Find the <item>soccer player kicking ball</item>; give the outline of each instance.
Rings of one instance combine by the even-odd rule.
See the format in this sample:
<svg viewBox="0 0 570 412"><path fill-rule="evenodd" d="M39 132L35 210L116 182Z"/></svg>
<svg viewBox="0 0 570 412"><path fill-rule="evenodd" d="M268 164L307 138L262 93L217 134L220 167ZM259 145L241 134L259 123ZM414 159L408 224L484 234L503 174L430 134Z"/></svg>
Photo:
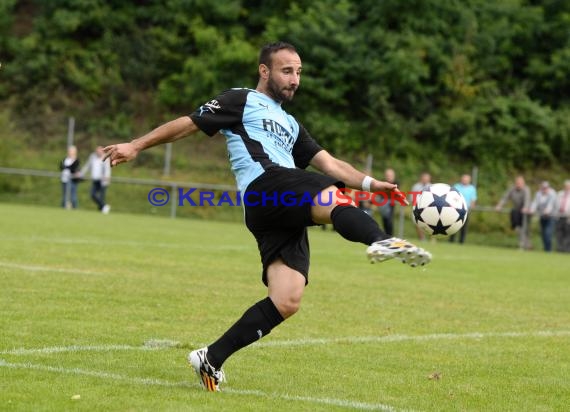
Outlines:
<svg viewBox="0 0 570 412"><path fill-rule="evenodd" d="M268 289L268 296L247 309L240 319L217 340L206 347L191 352L187 359L197 373L204 388L210 391L218 391L220 382L226 380L221 366L233 353L269 334L271 330L298 311L303 293L308 280L310 254L307 232L308 226L332 223L336 231L349 241L365 243L370 261L375 262L396 258L412 266L424 265L432 261L430 253L404 240L387 236L373 219L359 208L339 201L337 190L346 186L371 191L399 191L396 185L376 180L357 170L347 163L334 157L316 143L303 126L281 108L282 103L291 101L300 83L302 64L297 51L291 44L279 42L266 45L261 49L259 59L259 81L255 90L242 88L228 90L201 106L193 113L165 123L145 135L130 142L108 146L104 149L113 166L134 159L140 151L156 145L175 141L200 130L211 136L219 132L225 136L232 170L242 194L249 192L260 194L287 194L287 202L249 202L245 204L245 224L256 238L262 261L262 280ZM324 174L304 170L309 164ZM300 201L309 195L312 202Z"/></svg>

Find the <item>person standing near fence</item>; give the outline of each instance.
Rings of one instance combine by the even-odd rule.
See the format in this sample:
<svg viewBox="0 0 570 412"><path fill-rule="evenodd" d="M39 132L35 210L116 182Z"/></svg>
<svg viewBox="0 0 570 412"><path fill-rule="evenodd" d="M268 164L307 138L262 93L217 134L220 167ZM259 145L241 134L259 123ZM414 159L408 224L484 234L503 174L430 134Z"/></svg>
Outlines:
<svg viewBox="0 0 570 412"><path fill-rule="evenodd" d="M475 187L471 182L471 176L468 174L463 174L461 177L460 182L455 184L453 187L462 194L466 202L467 209L472 210L475 206L477 199L477 191ZM469 216L460 230L459 243L463 244L465 240L466 236L467 228L470 218ZM455 241L455 235L451 235L449 238L450 243Z"/></svg>
<svg viewBox="0 0 570 412"><path fill-rule="evenodd" d="M556 236L556 250L559 252L570 252L570 180L566 180L564 183L564 189L558 192L556 209L557 211Z"/></svg>
<svg viewBox="0 0 570 412"><path fill-rule="evenodd" d="M64 208L77 208L78 204L77 197L77 185L80 180L80 162L77 157L77 147L72 145L68 147L67 155L60 163L62 190L62 197L61 206Z"/></svg>
<svg viewBox="0 0 570 412"><path fill-rule="evenodd" d="M421 192L428 189L431 184L431 177L430 173L422 172L419 179L411 188L411 193L416 193ZM420 240L425 240L426 236L425 232L417 226L415 226L417 235ZM414 196L410 194L409 199L410 205L414 200Z"/></svg>
<svg viewBox="0 0 570 412"><path fill-rule="evenodd" d="M540 186L539 190L535 195L530 207L530 213L539 215L541 236L543 244L544 251L550 252L552 248L552 240L555 222L554 217L557 199L556 193L550 186L549 182L543 181Z"/></svg>
<svg viewBox="0 0 570 412"><path fill-rule="evenodd" d="M379 197L376 201L381 204L378 208L381 218L385 232L389 235L392 236L394 232L393 227L393 223L395 206L395 202ZM384 175L384 180L389 183L399 186L394 169L390 168L386 168Z"/></svg>
<svg viewBox="0 0 570 412"><path fill-rule="evenodd" d="M531 197L530 190L526 184L523 176L520 175L515 178L514 185L507 190L495 207L497 211L500 211L506 203L510 201L512 204L510 215L511 228L515 230L519 236L519 249L530 249L530 243L529 231L530 225L530 215L522 213L524 210L530 209Z"/></svg>
<svg viewBox="0 0 570 412"><path fill-rule="evenodd" d="M89 173L92 181L90 196L97 206L98 210L105 214L108 214L110 210L110 206L105 201L107 187L110 183L111 175L111 166L109 160L104 160L103 146L98 146L95 151L90 155L87 163L81 170L81 176L83 176L87 173Z"/></svg>

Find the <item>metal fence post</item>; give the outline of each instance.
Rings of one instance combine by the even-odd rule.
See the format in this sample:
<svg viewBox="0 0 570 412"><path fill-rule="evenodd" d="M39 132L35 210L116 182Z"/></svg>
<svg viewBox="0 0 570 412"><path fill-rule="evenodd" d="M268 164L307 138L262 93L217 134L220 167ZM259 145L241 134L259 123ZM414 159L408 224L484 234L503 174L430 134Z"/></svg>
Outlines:
<svg viewBox="0 0 570 412"><path fill-rule="evenodd" d="M401 206L399 206L399 226L398 230L399 234L398 236L403 239L404 237L404 233L405 213L405 207Z"/></svg>
<svg viewBox="0 0 570 412"><path fill-rule="evenodd" d="M171 189L172 194L171 197L171 210L170 217L175 220L177 211L176 210L178 202L178 187L176 184L172 184Z"/></svg>

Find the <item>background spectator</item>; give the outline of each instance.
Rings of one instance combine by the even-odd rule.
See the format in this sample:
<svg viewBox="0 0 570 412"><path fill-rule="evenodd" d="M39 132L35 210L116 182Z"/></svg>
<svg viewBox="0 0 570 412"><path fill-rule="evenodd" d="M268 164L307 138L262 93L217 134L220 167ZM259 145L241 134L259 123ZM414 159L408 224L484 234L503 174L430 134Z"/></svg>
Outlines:
<svg viewBox="0 0 570 412"><path fill-rule="evenodd" d="M453 187L461 193L465 199L468 211L474 208L476 203L477 197L477 191L474 185L471 184L471 176L468 174L463 174L459 183L456 183ZM468 216L463 226L460 230L459 243L463 244L465 240L466 236L467 229L470 218L468 213ZM450 243L455 241L455 235L451 235L449 239Z"/></svg>
<svg viewBox="0 0 570 412"><path fill-rule="evenodd" d="M77 157L77 148L74 146L68 146L67 155L60 163L62 190L62 197L61 206L65 208L77 208L78 204L77 197L77 184L80 180L80 171L79 173L80 163Z"/></svg>
<svg viewBox="0 0 570 412"><path fill-rule="evenodd" d="M528 210L531 202L531 195L530 190L526 184L523 176L520 175L515 178L514 185L509 188L504 194L500 201L496 204L496 210L499 211L508 202L512 202L512 207L510 213L511 228L515 230L519 235L519 247L522 249L530 249L530 238L529 234L530 222L530 215L524 214L524 210Z"/></svg>
<svg viewBox="0 0 570 412"><path fill-rule="evenodd" d="M389 198L383 205L378 207L384 229L388 235L393 236L393 221L395 205ZM384 181L398 185L396 178L396 172L391 168L387 168L384 173ZM377 198L376 201L381 204L387 199Z"/></svg>
<svg viewBox="0 0 570 412"><path fill-rule="evenodd" d="M92 200L96 203L98 210L106 214L110 211L110 206L105 202L106 190L110 183L111 175L111 168L109 160L103 160L104 157L103 146L98 146L95 151L90 156L85 166L81 170L81 174L83 177L86 173L90 173L92 184L90 193Z"/></svg>
<svg viewBox="0 0 570 412"><path fill-rule="evenodd" d="M412 192L421 192L427 189L431 184L431 176L428 172L423 172L420 176L418 181L414 184L410 190ZM424 231L419 228L420 227L415 226L416 231L417 235L420 240L425 240L426 235ZM411 205L414 200L414 196L410 195L409 194L408 199ZM417 201L417 194L416 199Z"/></svg>
<svg viewBox="0 0 570 412"><path fill-rule="evenodd" d="M556 192L552 189L547 181L542 181L539 191L535 195L530 207L530 213L533 214L535 213L539 215L540 221L541 239L542 237L543 246L545 251L550 252L552 247L552 239L554 228L554 219L553 214L555 210L557 198Z"/></svg>
<svg viewBox="0 0 570 412"><path fill-rule="evenodd" d="M557 210L556 237L557 251L562 252L570 252L570 180L566 180L564 184L564 189L559 192L558 191L556 211Z"/></svg>

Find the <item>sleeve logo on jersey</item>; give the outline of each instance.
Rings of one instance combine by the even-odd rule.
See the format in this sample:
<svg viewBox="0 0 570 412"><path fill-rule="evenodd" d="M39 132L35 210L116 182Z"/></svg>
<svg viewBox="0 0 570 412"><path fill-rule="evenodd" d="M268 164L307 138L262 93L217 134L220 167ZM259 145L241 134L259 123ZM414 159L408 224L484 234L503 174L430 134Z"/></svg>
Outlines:
<svg viewBox="0 0 570 412"><path fill-rule="evenodd" d="M205 112L216 113L214 112L218 109L222 109L219 103L216 99L214 99L210 101L199 107L199 116L202 116Z"/></svg>

